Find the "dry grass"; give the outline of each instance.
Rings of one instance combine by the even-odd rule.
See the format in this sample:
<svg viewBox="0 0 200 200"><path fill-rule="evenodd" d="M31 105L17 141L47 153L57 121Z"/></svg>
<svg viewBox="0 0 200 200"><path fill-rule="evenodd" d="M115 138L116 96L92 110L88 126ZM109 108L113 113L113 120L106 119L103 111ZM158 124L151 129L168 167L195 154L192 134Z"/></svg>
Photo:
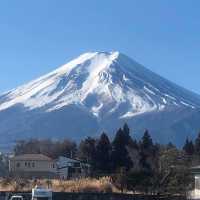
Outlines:
<svg viewBox="0 0 200 200"><path fill-rule="evenodd" d="M67 181L61 180L38 180L37 183L31 180L16 180L18 181L12 180L6 180L4 179L0 181L0 190L3 191L18 191L16 190L25 191L30 191L36 184L41 186L48 187L48 186L54 190L52 191L59 192L88 192L109 193L118 193L119 191L112 183L110 178L108 177L104 177L98 179L88 178L73 180L65 180Z"/></svg>

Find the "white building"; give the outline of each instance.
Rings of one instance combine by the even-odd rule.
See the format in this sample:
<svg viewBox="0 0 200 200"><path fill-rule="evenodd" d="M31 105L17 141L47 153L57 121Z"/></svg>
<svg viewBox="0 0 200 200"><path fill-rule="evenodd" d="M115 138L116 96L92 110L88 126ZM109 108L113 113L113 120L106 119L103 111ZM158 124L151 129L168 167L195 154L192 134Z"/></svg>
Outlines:
<svg viewBox="0 0 200 200"><path fill-rule="evenodd" d="M60 156L57 160L57 168L59 176L62 179L69 179L78 178L87 177L89 175L90 171L90 165L79 160L69 158Z"/></svg>
<svg viewBox="0 0 200 200"><path fill-rule="evenodd" d="M35 178L53 178L57 176L56 171L57 173L56 166L56 162L50 158L44 155L40 154L25 154L21 155L15 156L9 159L9 171L11 175L16 176L28 178L28 177Z"/></svg>

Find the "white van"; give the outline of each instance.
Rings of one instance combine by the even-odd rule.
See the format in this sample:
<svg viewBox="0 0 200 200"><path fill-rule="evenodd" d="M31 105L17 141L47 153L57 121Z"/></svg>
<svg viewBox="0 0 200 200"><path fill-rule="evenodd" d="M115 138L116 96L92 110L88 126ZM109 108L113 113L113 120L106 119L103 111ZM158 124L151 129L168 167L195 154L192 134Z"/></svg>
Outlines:
<svg viewBox="0 0 200 200"><path fill-rule="evenodd" d="M32 200L52 200L52 190L40 187L34 187L36 188L32 189Z"/></svg>

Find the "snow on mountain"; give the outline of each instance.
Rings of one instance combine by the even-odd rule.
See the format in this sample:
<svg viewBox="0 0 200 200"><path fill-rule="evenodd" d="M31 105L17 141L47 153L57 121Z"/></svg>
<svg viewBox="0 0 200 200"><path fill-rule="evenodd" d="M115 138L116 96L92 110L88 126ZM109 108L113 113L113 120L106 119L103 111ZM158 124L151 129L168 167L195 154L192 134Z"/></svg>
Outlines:
<svg viewBox="0 0 200 200"><path fill-rule="evenodd" d="M95 131L107 128L103 124L115 121L129 121L145 114L171 113L175 110L183 111L188 110L193 113L199 110L200 106L200 97L196 94L184 89L169 81L157 75L134 61L128 57L118 52L90 52L82 55L52 72L33 81L1 95L0 98L0 120L1 118L1 113L4 113L13 108L20 105L25 111L26 115L19 124L26 127L25 131L18 128L22 132L33 131L35 126L33 124L27 127L26 122L26 117L32 113L36 113L37 109L43 114L54 113L73 106L80 110L77 112L83 112L97 121L98 126ZM8 130L0 123L0 128L3 126L3 130L15 137L12 128ZM85 125L80 122L80 133ZM116 129L116 124L109 124ZM48 132L48 125L46 128L44 132ZM68 116L72 113L64 113ZM0 135L4 133L0 131ZM2 114L3 119L5 115ZM8 123L8 118L6 123Z"/></svg>
<svg viewBox="0 0 200 200"><path fill-rule="evenodd" d="M7 98L1 101L0 110L6 109L18 103L22 103L26 107L33 109L41 107L47 107L46 111L49 112L56 109L59 109L70 104L77 104L83 107L96 116L99 116L104 107L110 105L108 112L113 112L118 108L121 103L128 103L128 109L123 111L121 117L129 117L146 112L163 110L168 105L182 105L194 108L199 106L200 104L188 97L188 92L184 91L180 92L178 87L154 74L140 65L118 52L104 53L106 52L86 53L82 55L54 71L42 77L23 86L11 91L3 95Z"/></svg>

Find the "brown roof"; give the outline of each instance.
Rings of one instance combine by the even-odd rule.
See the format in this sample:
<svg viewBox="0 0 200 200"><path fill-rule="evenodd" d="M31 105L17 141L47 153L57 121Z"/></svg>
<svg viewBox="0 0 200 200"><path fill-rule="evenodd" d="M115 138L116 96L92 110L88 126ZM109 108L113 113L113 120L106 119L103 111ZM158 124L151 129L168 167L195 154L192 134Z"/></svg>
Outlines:
<svg viewBox="0 0 200 200"><path fill-rule="evenodd" d="M12 158L10 159L13 160L19 160L21 161L32 160L36 161L34 160L45 161L51 161L52 159L47 156L46 156L42 154L22 154L24 155L19 155Z"/></svg>

